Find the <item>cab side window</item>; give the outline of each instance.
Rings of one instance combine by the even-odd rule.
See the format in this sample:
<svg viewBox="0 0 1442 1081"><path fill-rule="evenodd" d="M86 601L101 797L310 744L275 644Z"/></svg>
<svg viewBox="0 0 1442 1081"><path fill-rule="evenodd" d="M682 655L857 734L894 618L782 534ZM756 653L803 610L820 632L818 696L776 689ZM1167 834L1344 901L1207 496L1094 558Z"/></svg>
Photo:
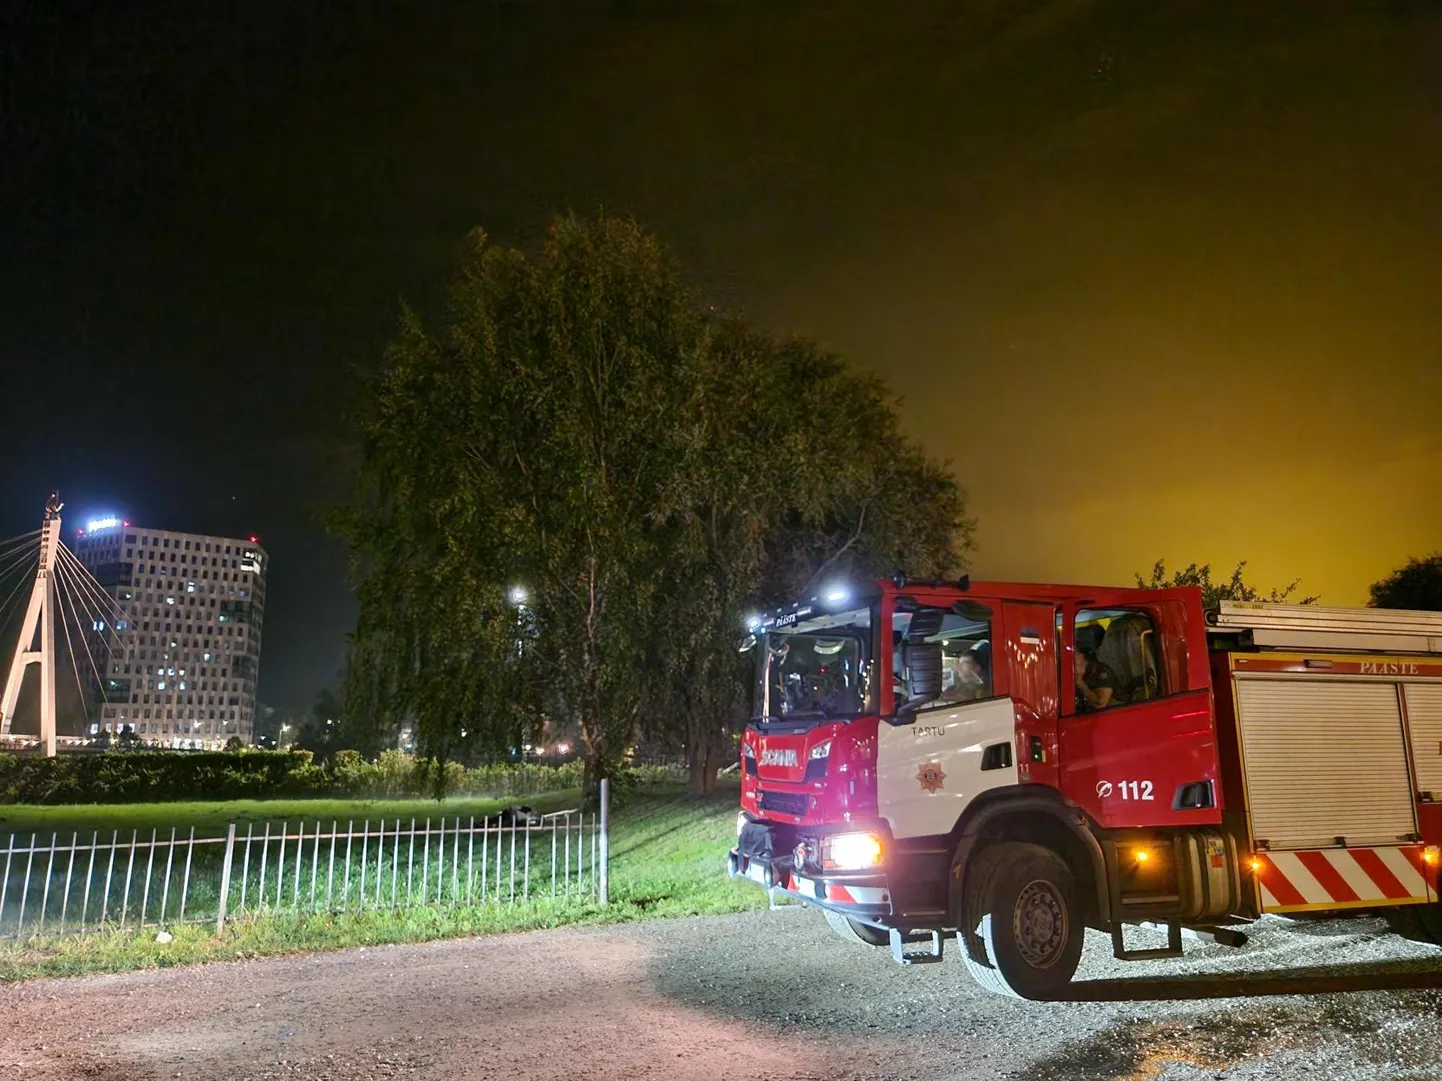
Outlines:
<svg viewBox="0 0 1442 1081"><path fill-rule="evenodd" d="M1084 609L1077 613L1074 629L1074 681L1078 713L1149 701L1165 693L1159 651L1159 640L1154 622L1147 612L1129 609Z"/></svg>
<svg viewBox="0 0 1442 1081"><path fill-rule="evenodd" d="M924 642L939 644L942 651L942 679L940 696L925 706L926 710L991 698L995 695L991 650L991 612L982 604L968 603L964 612L947 610L939 632L926 638ZM904 701L910 691L901 645L911 618L908 613L896 613L893 624L895 635L895 692L897 701Z"/></svg>

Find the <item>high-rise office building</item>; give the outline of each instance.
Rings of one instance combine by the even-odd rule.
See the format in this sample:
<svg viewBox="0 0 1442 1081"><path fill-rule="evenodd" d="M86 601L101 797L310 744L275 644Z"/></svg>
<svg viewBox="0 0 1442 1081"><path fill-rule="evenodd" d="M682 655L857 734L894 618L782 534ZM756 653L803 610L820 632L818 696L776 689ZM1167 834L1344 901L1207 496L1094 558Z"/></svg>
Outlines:
<svg viewBox="0 0 1442 1081"><path fill-rule="evenodd" d="M110 648L91 646L101 675L90 716L91 730L118 733L129 727L140 738L173 747L220 748L233 736L252 743L268 556L256 541L142 528L114 519L98 521L71 542L77 556L116 603L114 626L97 625L97 638L108 639Z"/></svg>

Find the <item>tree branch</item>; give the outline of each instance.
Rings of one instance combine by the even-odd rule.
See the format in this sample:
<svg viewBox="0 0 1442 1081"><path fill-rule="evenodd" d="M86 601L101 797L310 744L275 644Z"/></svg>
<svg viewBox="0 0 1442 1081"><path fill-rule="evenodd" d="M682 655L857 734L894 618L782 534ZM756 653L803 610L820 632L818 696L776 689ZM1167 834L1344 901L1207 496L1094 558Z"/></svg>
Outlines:
<svg viewBox="0 0 1442 1081"><path fill-rule="evenodd" d="M849 539L834 553L822 563L807 581L806 591L810 590L826 571L858 543L864 532L870 500L862 504L856 527Z"/></svg>

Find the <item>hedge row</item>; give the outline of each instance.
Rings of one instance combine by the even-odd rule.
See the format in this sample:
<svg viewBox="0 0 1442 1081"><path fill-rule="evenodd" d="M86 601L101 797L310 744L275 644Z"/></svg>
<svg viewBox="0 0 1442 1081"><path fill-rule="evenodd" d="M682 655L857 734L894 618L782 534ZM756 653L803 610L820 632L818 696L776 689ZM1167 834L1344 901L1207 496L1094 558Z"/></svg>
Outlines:
<svg viewBox="0 0 1442 1081"><path fill-rule="evenodd" d="M392 749L371 763L352 751L340 751L330 765L317 764L309 752L277 751L213 752L135 752L62 755L52 758L0 754L0 803L38 804L115 803L197 800L207 801L311 797L426 797L436 794L434 773L422 761ZM520 796L579 787L583 766L579 761L552 766L529 763L467 768L455 762L445 766L444 789L448 794L482 797ZM672 772L662 767L646 767L632 780L642 784L671 779Z"/></svg>
<svg viewBox="0 0 1442 1081"><path fill-rule="evenodd" d="M0 802L36 804L119 803L185 800L217 800L312 796L325 793L331 787L327 769L315 764L310 755L285 752L200 752L188 753L139 751L124 753L68 754L49 758L31 755L0 755Z"/></svg>

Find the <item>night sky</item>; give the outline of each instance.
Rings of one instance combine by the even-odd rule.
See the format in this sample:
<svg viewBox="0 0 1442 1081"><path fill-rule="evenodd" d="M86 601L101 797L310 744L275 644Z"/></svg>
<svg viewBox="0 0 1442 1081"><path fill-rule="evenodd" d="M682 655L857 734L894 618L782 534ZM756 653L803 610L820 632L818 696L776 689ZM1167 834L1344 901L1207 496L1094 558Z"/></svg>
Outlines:
<svg viewBox="0 0 1442 1081"><path fill-rule="evenodd" d="M0 20L0 537L36 527L47 490L59 486L73 518L108 509L154 527L260 535L272 558L260 697L283 708L303 706L338 672L351 616L342 548L319 527L316 509L346 492L346 419L359 371L375 363L403 298L429 310L473 226L507 243L531 244L556 210L628 212L664 237L708 299L776 329L810 334L882 375L905 397L908 428L953 465L980 519L977 576L1124 583L1156 558L1250 563L1264 583L1299 576L1328 603L1362 603L1367 585L1410 556L1442 547L1442 8L1430 3L1022 2L638 3L112 3L9 0Z"/></svg>

